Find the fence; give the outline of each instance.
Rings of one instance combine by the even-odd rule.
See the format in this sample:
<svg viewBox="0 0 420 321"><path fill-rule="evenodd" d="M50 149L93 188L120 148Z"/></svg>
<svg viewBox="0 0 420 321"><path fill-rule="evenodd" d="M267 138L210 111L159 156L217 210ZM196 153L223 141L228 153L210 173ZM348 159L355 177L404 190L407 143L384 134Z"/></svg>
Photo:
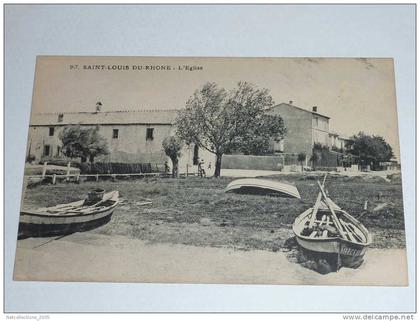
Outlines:
<svg viewBox="0 0 420 321"><path fill-rule="evenodd" d="M99 179L110 179L114 181L118 178L128 179L131 178L135 178L156 177L163 178L172 177L171 173L159 170L166 167L162 164L147 164L146 170L150 172L143 172L140 170L145 168L139 165L137 168L141 172L133 173L124 173L134 167L130 166L122 166L124 163L113 163L109 169L115 170L115 168L119 169L123 173L103 173L105 172L97 173L83 173L83 172L72 174L71 165L75 163L68 162L67 164L65 173L61 174L47 174L47 161L43 165L42 174L38 175L25 175L28 185L41 182L48 181L55 185L58 181L75 182L81 182L83 178L87 180L99 181ZM179 177L197 176L197 173L186 173L184 174L179 174ZM105 166L102 166L102 172ZM157 172L153 172L154 168Z"/></svg>
<svg viewBox="0 0 420 321"><path fill-rule="evenodd" d="M47 179L51 179L51 184L56 184L60 180L69 182L71 181L80 182L81 178L85 178L94 180L99 181L100 178L109 178L115 181L119 177L125 178L138 177L138 178L145 177L159 177L163 178L172 176L168 173L133 173L131 174L72 174L66 175L68 174L62 175L57 174L47 175L31 175L24 177L35 182L39 182L43 181Z"/></svg>
<svg viewBox="0 0 420 321"><path fill-rule="evenodd" d="M145 173L160 172L164 171L164 166L156 163L155 164L149 163L80 163L78 166L82 174L118 174L141 173Z"/></svg>
<svg viewBox="0 0 420 321"><path fill-rule="evenodd" d="M141 173L164 172L165 168L164 164L156 163L129 163L107 162L83 163L76 161L70 161L71 165L76 168L80 169L81 174L120 174ZM56 160L44 161L50 165L67 166L70 160L62 160L58 159Z"/></svg>

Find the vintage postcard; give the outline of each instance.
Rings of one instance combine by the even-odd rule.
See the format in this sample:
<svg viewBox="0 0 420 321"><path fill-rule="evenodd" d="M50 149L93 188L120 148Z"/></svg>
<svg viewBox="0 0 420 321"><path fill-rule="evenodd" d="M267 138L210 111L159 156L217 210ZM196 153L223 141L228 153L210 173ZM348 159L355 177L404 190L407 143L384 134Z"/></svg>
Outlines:
<svg viewBox="0 0 420 321"><path fill-rule="evenodd" d="M23 192L13 280L126 282L408 286L401 172L393 59L380 58L236 58L39 56L36 63L34 90L28 135Z"/></svg>

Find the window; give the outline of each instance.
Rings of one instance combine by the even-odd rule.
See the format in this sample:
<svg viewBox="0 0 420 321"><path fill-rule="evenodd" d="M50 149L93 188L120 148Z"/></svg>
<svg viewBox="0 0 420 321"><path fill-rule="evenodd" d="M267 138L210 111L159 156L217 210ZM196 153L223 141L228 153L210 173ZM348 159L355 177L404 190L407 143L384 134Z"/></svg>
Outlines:
<svg viewBox="0 0 420 321"><path fill-rule="evenodd" d="M57 146L57 149L56 156L59 157L61 153L61 146Z"/></svg>
<svg viewBox="0 0 420 321"><path fill-rule="evenodd" d="M44 151L43 155L46 156L50 156L50 145L44 145Z"/></svg>
<svg viewBox="0 0 420 321"><path fill-rule="evenodd" d="M117 129L113 129L113 133L112 138L114 139L118 139L119 135L119 130Z"/></svg>
<svg viewBox="0 0 420 321"><path fill-rule="evenodd" d="M50 127L49 130L49 136L54 136L54 127Z"/></svg>
<svg viewBox="0 0 420 321"><path fill-rule="evenodd" d="M146 135L146 140L153 140L154 138L153 136L154 128L147 128Z"/></svg>
<svg viewBox="0 0 420 321"><path fill-rule="evenodd" d="M63 122L63 119L64 115L65 114L61 113L59 114L58 115L58 120L56 121L60 122Z"/></svg>

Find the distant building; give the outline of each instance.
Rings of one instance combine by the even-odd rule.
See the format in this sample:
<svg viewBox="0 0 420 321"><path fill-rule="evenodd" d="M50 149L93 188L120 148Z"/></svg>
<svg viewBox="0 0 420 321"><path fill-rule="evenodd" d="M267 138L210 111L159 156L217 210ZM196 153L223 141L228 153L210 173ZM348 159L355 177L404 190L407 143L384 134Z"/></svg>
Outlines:
<svg viewBox="0 0 420 321"><path fill-rule="evenodd" d="M83 127L93 127L98 128L99 134L106 139L110 151L109 155L95 157L95 161L131 163L154 163L163 164L166 160L171 164L162 147L162 142L165 137L174 134L175 129L173 125L177 115L178 110L139 110L103 111L102 104L98 102L92 112L46 113L33 114L31 118L28 138L27 155L36 162L64 158L62 151L62 144L60 136L66 126L79 125ZM320 144L329 148L339 150L345 147L346 138L329 131L329 117L319 113L317 107L308 110L295 106L291 102L278 104L270 109L268 113L278 115L283 118L287 133L281 141L272 140L272 148L273 154L276 158L270 166L277 169L290 164L298 164L297 154L303 153L307 156L305 162L307 166L315 144ZM199 160L204 161L207 171L213 171L215 164L215 155L192 144L183 149L179 162L180 172L195 172ZM244 164L240 165L233 155L225 155L222 166L227 166L231 157L231 166L238 168L257 169L262 166L261 160L248 161L242 156ZM276 155L283 155L278 159Z"/></svg>
<svg viewBox="0 0 420 321"><path fill-rule="evenodd" d="M386 162L380 162L380 166L381 170L401 170L401 166L396 158L395 157Z"/></svg>
<svg viewBox="0 0 420 321"><path fill-rule="evenodd" d="M287 132L283 140L279 142L273 142L273 149L274 153L289 153L293 154L304 153L307 155L311 155L314 144L318 143L324 146L331 147L331 141L329 127L329 117L318 113L318 110L316 106L312 107L312 110L308 110L295 106L290 102L289 104L283 103L272 107L269 111L270 114L275 114L281 116L283 119Z"/></svg>
<svg viewBox="0 0 420 321"><path fill-rule="evenodd" d="M330 132L329 135L330 135L331 147L333 149L344 151L345 149L346 144L349 140L348 138L344 136L334 132Z"/></svg>
<svg viewBox="0 0 420 321"><path fill-rule="evenodd" d="M83 127L97 127L101 136L107 140L110 154L106 156L99 156L94 160L114 162L164 163L167 158L162 149L162 140L171 134L173 123L177 114L177 110L153 110L131 111L101 111L102 104L97 103L95 112L48 113L33 114L30 121L27 151L27 155L35 156L35 161L53 158L62 158L62 144L60 135L65 127L71 125L79 125Z"/></svg>
<svg viewBox="0 0 420 321"><path fill-rule="evenodd" d="M27 159L30 154L34 162L62 159L66 159L62 152L62 142L60 136L66 126L79 125L83 127L98 128L99 134L106 139L110 151L109 155L95 157L95 162L148 163L163 165L167 161L171 165L169 158L165 155L162 145L163 138L174 134L175 129L173 125L177 115L178 110L140 110L102 111L102 104L98 102L94 112L44 113L32 114L29 129L27 152ZM191 144L191 146L185 146L179 160L179 172L196 172L199 159L205 162L206 171L210 165L214 171L214 155Z"/></svg>

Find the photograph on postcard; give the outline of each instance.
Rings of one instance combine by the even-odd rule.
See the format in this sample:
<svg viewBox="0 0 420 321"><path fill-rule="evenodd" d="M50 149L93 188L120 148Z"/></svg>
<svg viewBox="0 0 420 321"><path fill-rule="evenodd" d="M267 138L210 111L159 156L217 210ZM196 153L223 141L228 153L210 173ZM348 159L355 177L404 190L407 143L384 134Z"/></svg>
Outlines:
<svg viewBox="0 0 420 321"><path fill-rule="evenodd" d="M403 199L393 58L238 58L39 56L36 63L33 98L29 127L13 280L184 283L408 286Z"/></svg>

